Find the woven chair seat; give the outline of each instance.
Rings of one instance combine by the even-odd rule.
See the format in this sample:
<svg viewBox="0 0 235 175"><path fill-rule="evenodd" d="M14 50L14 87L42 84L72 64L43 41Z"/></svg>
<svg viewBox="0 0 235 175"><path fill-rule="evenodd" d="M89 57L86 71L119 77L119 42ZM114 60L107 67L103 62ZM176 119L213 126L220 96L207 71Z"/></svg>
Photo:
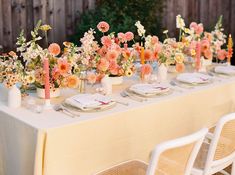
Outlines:
<svg viewBox="0 0 235 175"><path fill-rule="evenodd" d="M101 173L98 174L100 175L145 175L147 170L147 164L146 164L143 162L135 160L131 161L125 162L121 164L120 164L109 169Z"/></svg>

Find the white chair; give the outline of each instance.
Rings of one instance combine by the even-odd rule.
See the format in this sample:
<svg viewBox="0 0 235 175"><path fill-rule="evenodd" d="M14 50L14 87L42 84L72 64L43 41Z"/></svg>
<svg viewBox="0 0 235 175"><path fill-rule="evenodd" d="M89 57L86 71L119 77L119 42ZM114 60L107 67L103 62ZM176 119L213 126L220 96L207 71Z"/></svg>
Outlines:
<svg viewBox="0 0 235 175"><path fill-rule="evenodd" d="M204 139L204 138L208 131L209 130L205 128L191 135L170 141L165 142L156 146L152 153L150 162L149 166L144 162L137 160L132 160L125 162L119 164L100 172L94 175L189 175L193 166L195 160L198 152Z"/></svg>
<svg viewBox="0 0 235 175"><path fill-rule="evenodd" d="M216 173L219 172L226 175L230 174L222 170L232 164L232 171L231 175L235 175L235 164L234 166L235 160L235 113L231 113L221 118L218 123L217 123L213 133L208 133L206 137L208 139L204 141L204 142L200 150L197 158L195 162L194 167L191 173L193 175L211 175Z"/></svg>

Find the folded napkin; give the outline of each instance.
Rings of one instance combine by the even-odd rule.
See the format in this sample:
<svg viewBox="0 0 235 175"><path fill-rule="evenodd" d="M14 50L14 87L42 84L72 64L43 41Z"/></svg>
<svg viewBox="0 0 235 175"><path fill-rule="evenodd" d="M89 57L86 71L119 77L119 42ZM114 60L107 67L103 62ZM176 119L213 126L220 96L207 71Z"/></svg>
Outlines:
<svg viewBox="0 0 235 175"><path fill-rule="evenodd" d="M90 108L96 108L102 105L107 105L111 102L112 102L110 98L100 94L79 94L66 99L65 102L66 103L73 106L81 109Z"/></svg>
<svg viewBox="0 0 235 175"><path fill-rule="evenodd" d="M169 91L169 87L163 85L157 84L134 84L136 85L132 85L129 89L134 92L140 94L157 94Z"/></svg>
<svg viewBox="0 0 235 175"><path fill-rule="evenodd" d="M192 84L197 83L206 83L212 78L209 76L204 74L198 73L183 73L179 75L175 78L179 81Z"/></svg>
<svg viewBox="0 0 235 175"><path fill-rule="evenodd" d="M235 73L235 66L217 66L217 68L216 66L214 70L216 73L220 73L230 75L234 75Z"/></svg>

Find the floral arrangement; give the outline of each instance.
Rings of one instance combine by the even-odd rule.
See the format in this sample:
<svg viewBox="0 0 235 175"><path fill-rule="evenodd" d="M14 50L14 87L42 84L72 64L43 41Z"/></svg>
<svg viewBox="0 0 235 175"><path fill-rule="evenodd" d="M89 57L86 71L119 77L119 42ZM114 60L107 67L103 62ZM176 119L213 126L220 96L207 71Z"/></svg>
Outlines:
<svg viewBox="0 0 235 175"><path fill-rule="evenodd" d="M25 77L22 75L23 71L23 67L21 63L18 59L18 57L15 52L12 51L7 54L5 54L2 56L0 56L0 83L4 83L4 85L8 88L10 88L16 84L20 82L24 81L24 79L28 79L28 77Z"/></svg>
<svg viewBox="0 0 235 175"><path fill-rule="evenodd" d="M174 65L178 72L184 71L184 61L186 57L195 57L196 53L196 44L200 41L202 56L206 59L211 59L225 60L225 58L231 58L233 52L232 47L233 45L231 36L229 37L228 50L222 48L226 42L226 35L223 34L222 21L221 16L212 32L208 32L204 31L203 23L198 24L194 21L187 28L182 17L179 14L176 18L176 26L179 30L179 38L169 38L167 30L163 32L167 38L161 43L156 35L146 35L146 31L143 25L138 20L135 24L138 34L141 39L140 43L134 42L134 34L131 32L108 33L110 28L109 24L104 21L98 23L97 28L103 35L99 41L95 40L96 31L93 29L88 30L80 40L82 45L79 47L72 43L64 41L62 49L58 44L53 43L45 48L41 47L37 42L43 39L39 31L42 31L47 44L48 45L47 36L47 31L52 28L48 25L41 25L40 20L31 34L31 40L27 42L23 30L17 40L17 54L13 51L0 57L0 82L5 84L9 88L19 82L24 87L34 84L39 88L44 88L44 80L45 74L43 66L45 58L49 60L50 85L52 89L61 87L76 88L80 85L83 80L88 80L89 83L93 84L101 80L105 75L114 76L131 76L135 71L135 67L134 62L137 57L143 57L144 61L140 69L141 76L151 74L153 70L152 63L157 62L161 65ZM130 42L135 44L130 46Z"/></svg>
<svg viewBox="0 0 235 175"><path fill-rule="evenodd" d="M60 57L61 49L59 45L55 43L50 44L48 48L44 49L36 42L39 41L43 38L39 34L39 30L45 32L45 36L47 40L46 32L51 29L49 25L41 25L40 21L32 32L31 31L32 39L27 42L22 31L17 41L17 50L22 58L24 62L24 66L26 71L31 77L31 81L26 83L30 84L34 83L38 88L44 88L44 81L45 73L43 67L43 63L45 58L49 59L50 77L50 85L53 90L53 88L66 87L75 88L78 86L79 80L76 76L73 76L72 71L72 67L69 62L70 60L66 56L68 52L64 52ZM67 50L71 48L68 45Z"/></svg>
<svg viewBox="0 0 235 175"><path fill-rule="evenodd" d="M184 45L184 49L183 47L184 54L194 58L196 54L196 43L199 42L201 43L201 55L206 59L212 60L214 58L221 60L225 59L227 53L225 49L221 49L226 42L226 36L223 32L222 23L222 15L219 19L213 31L209 32L205 31L202 23L198 24L196 22L192 22L189 26L188 29L185 25L183 18L179 15L176 18L176 27L181 30L180 31L179 42L182 42Z"/></svg>

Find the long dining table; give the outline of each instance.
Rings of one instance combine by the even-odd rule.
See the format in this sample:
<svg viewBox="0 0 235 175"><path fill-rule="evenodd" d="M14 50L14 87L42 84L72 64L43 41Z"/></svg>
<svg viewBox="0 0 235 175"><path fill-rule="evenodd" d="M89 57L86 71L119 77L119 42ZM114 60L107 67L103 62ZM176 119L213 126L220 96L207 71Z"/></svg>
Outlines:
<svg viewBox="0 0 235 175"><path fill-rule="evenodd" d="M137 159L148 162L150 157L151 151L158 143L171 139L187 135L198 130L203 127L213 127L220 117L235 110L235 77L215 77L212 83L201 86L196 86L190 89L172 86L172 92L167 95L162 95L143 102L139 102L129 98L120 96L120 91L137 82L132 78L125 78L123 85L113 86L113 91L112 98L121 101L129 103L128 106L117 104L112 108L104 111L96 112L81 112L80 117L72 118L65 114L51 110L45 110L41 113L37 113L29 110L24 103L21 108L13 109L7 107L7 90L2 86L0 86L0 175L90 175L101 170L121 162L132 159ZM60 98L53 99L52 103L59 103L66 98L77 93L76 90L64 89ZM44 102L33 95L29 98L35 99L38 104ZM171 77L176 76L172 73Z"/></svg>

